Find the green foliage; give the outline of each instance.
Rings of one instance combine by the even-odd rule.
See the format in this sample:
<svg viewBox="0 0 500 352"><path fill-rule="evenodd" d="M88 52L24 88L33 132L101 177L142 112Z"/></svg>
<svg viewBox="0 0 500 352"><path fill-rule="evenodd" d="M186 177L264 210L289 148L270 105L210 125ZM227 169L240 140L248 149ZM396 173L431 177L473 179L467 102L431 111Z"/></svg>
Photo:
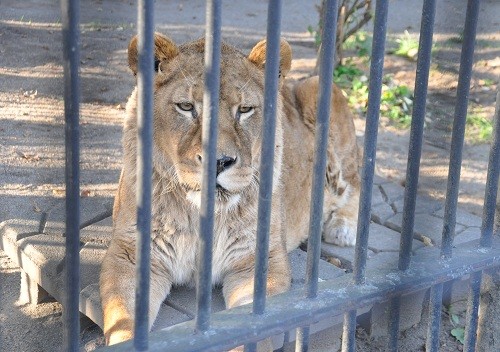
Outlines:
<svg viewBox="0 0 500 352"><path fill-rule="evenodd" d="M343 47L346 50L355 50L358 57L369 57L371 52L372 44L372 36L365 31L358 31L355 35L350 37L344 42Z"/></svg>
<svg viewBox="0 0 500 352"><path fill-rule="evenodd" d="M463 31L459 33L456 36L450 37L447 41L454 44L462 44L463 42L463 35L464 35Z"/></svg>
<svg viewBox="0 0 500 352"><path fill-rule="evenodd" d="M314 28L313 26L309 25L307 28L307 29L310 34L314 39L316 47L319 47L321 43L321 34L319 30Z"/></svg>
<svg viewBox="0 0 500 352"><path fill-rule="evenodd" d="M485 87L489 87L495 84L495 81L491 79L485 78L482 83L483 83L484 88Z"/></svg>
<svg viewBox="0 0 500 352"><path fill-rule="evenodd" d="M474 142L485 142L489 141L492 137L493 131L493 126L492 121L478 114L471 113L467 115L466 120L466 137Z"/></svg>
<svg viewBox="0 0 500 352"><path fill-rule="evenodd" d="M339 86L343 88L350 88L354 80L356 80L363 75L363 71L348 62L346 65L339 65L335 68L334 73L334 82Z"/></svg>
<svg viewBox="0 0 500 352"><path fill-rule="evenodd" d="M413 93L410 88L405 85L395 85L391 78L386 76L384 80L387 82L382 84L382 91L380 111L382 116L386 116L391 120L397 123L401 127L407 128L411 123L411 116L413 104Z"/></svg>
<svg viewBox="0 0 500 352"><path fill-rule="evenodd" d="M465 336L465 331L464 327L459 327L452 329L450 332L450 334L456 338L461 344L464 344Z"/></svg>
<svg viewBox="0 0 500 352"><path fill-rule="evenodd" d="M416 59L418 52L419 44L417 40L411 36L407 30L405 30L403 35L396 40L397 48L391 52L391 53L401 57L408 58L413 60Z"/></svg>
<svg viewBox="0 0 500 352"><path fill-rule="evenodd" d="M398 85L394 83L391 76L385 76L383 81L380 108L380 114L394 122L398 127L405 128L411 124L411 112L413 104L413 93L410 88L404 85ZM334 72L334 82L340 87L346 91L349 105L355 110L361 113L366 113L368 101L368 79L364 74L364 72L350 62L345 65L339 65Z"/></svg>
<svg viewBox="0 0 500 352"><path fill-rule="evenodd" d="M460 317L456 314L455 314L451 311L453 310L451 306L450 306L446 309L449 316L451 324L452 324L453 328L450 332L451 335L458 341L462 344L464 344L465 336L465 330L464 326L460 323Z"/></svg>

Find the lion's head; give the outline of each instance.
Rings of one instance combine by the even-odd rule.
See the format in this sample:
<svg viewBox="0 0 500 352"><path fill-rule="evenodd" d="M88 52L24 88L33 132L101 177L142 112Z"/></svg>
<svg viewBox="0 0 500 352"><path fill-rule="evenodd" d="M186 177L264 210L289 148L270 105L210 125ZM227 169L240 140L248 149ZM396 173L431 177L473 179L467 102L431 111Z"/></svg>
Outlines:
<svg viewBox="0 0 500 352"><path fill-rule="evenodd" d="M154 125L154 151L153 160L155 170L167 180L171 189L179 189L191 203L199 206L203 155L202 150L202 133L204 82L204 39L177 46L171 39L156 32L155 37ZM218 110L217 167L216 207L231 209L249 194L255 199L255 192L258 185L258 172L260 161L262 129L263 125L264 91L265 41L261 41L253 49L247 57L231 46L223 43L221 50L220 96ZM278 94L278 108L273 179L275 187L279 182L283 150L283 132L281 123L282 107L281 98ZM283 39L281 46L280 73L280 84L291 67L291 48ZM136 74L138 62L137 37L130 41L128 56L130 69ZM136 133L135 112L135 97L129 115L133 118L127 124L132 133ZM127 136L127 127L125 139L135 140L135 135Z"/></svg>

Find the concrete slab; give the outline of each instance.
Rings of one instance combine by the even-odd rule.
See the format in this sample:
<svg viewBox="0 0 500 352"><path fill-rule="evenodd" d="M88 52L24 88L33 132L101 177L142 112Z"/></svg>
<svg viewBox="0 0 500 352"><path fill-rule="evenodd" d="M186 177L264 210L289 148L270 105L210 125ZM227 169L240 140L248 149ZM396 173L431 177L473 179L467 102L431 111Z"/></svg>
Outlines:
<svg viewBox="0 0 500 352"><path fill-rule="evenodd" d="M21 271L21 284L20 288L19 301L18 299L19 304L32 304L34 305L39 304L51 297L49 293L28 276L25 271Z"/></svg>
<svg viewBox="0 0 500 352"><path fill-rule="evenodd" d="M470 227L461 232L456 234L453 243L454 245L458 245L475 240L479 239L481 235L481 231L479 227Z"/></svg>
<svg viewBox="0 0 500 352"><path fill-rule="evenodd" d="M389 183L381 184L380 187L382 192L387 200L387 202L391 204L392 203L399 199L401 199L404 195L404 187L398 184L391 182Z"/></svg>
<svg viewBox="0 0 500 352"><path fill-rule="evenodd" d="M336 324L336 325L315 333L311 333L309 339L310 342L309 347L309 351L320 352L331 352L340 351L341 345L341 338L343 329L342 324ZM282 352L292 352L296 351L295 346L295 330L293 334L286 341Z"/></svg>
<svg viewBox="0 0 500 352"><path fill-rule="evenodd" d="M88 226L80 230L80 240L84 243L92 242L93 243L99 243L108 246L111 240L112 236L112 217L108 217L98 222Z"/></svg>
<svg viewBox="0 0 500 352"><path fill-rule="evenodd" d="M376 174L374 174L373 179L373 184L376 185L381 185L389 183L391 183L391 181L384 177L380 176ZM361 170L360 173L361 175Z"/></svg>
<svg viewBox="0 0 500 352"><path fill-rule="evenodd" d="M430 244L429 241L435 246L440 246L443 226L443 219L427 214L415 214L414 231L414 238L426 243ZM402 214L398 213L386 221L384 225L398 232L401 232ZM465 229L464 225L456 224L455 233L459 233Z"/></svg>
<svg viewBox="0 0 500 352"><path fill-rule="evenodd" d="M22 239L31 236L39 234L40 222L40 215L35 218L29 219L14 219L5 221L0 224L0 248L8 254L11 260L13 260L20 267L20 256L17 250L17 242Z"/></svg>
<svg viewBox="0 0 500 352"><path fill-rule="evenodd" d="M428 298L428 289L410 294L401 296L400 316L399 327L400 331L404 331L418 324L422 319L422 312ZM369 319L363 319L358 323L369 333L370 337L375 338L389 335L388 334L389 313L389 302L384 302L380 303L374 304L370 312L367 317Z"/></svg>
<svg viewBox="0 0 500 352"><path fill-rule="evenodd" d="M372 196L371 203L372 207L379 204L387 202L386 201L386 199L382 193L380 186L374 185L372 189Z"/></svg>
<svg viewBox="0 0 500 352"><path fill-rule="evenodd" d="M43 230L54 230L56 234L37 233L40 228L41 220L37 218L29 221L23 220L3 222L0 226L0 234L2 249L6 251L8 255L14 258L23 270L25 278L24 293L23 297L27 302L38 303L43 295L49 294L61 302L63 297L65 270L65 237L62 236L63 222L59 221L49 221ZM85 227L81 232L81 240L83 244L80 251L81 275L80 312L101 327L103 323L98 281L101 263L112 235L112 220L108 217ZM174 287L173 291L161 308L152 330L157 330L195 318L195 289L185 287ZM301 289L305 282L307 254L299 249L289 254L293 274L292 283L292 289ZM329 280L344 275L344 271L320 259L320 280ZM213 290L212 311L217 312L226 308L220 287ZM335 322L330 319L326 319L310 326L312 333L328 328ZM283 345L284 337L283 334L272 337L275 348L279 348ZM291 332L288 336L295 336ZM103 214L102 207L99 212ZM92 219L96 217L86 217Z"/></svg>
<svg viewBox="0 0 500 352"><path fill-rule="evenodd" d="M400 233L383 226L373 222L370 226L370 231L368 245L369 249L375 252L399 252L400 246L400 240L401 236ZM412 244L412 250L414 251L425 246L421 241L414 240Z"/></svg>
<svg viewBox="0 0 500 352"><path fill-rule="evenodd" d="M59 268L64 259L65 247L65 238L58 236L54 236L43 234L38 234L22 239L16 242L16 251L20 267L32 280L42 287L52 296L61 302L63 297L63 273ZM7 252L9 256L12 254Z"/></svg>
<svg viewBox="0 0 500 352"><path fill-rule="evenodd" d="M305 284L306 270L307 264L307 253L299 249L296 249L289 254L289 257L292 270L292 289L296 289ZM330 264L323 260L320 260L319 265L319 280L329 280L334 279L340 276L346 274L344 270ZM323 245L327 245L324 242Z"/></svg>
<svg viewBox="0 0 500 352"><path fill-rule="evenodd" d="M415 214L431 214L440 210L444 206L443 203L428 197L424 196L417 196L415 208ZM396 212L403 212L404 203L404 199L403 198L393 201L392 206Z"/></svg>
<svg viewBox="0 0 500 352"><path fill-rule="evenodd" d="M86 198L81 198L80 211L80 219L81 227L85 227L101 220L104 218L111 216L112 210L113 198L89 197ZM60 235L64 234L66 213L64 200L62 200L45 213L46 217L42 232L54 235Z"/></svg>
<svg viewBox="0 0 500 352"><path fill-rule="evenodd" d="M326 257L328 261L335 262L336 260L340 261L340 267L350 271L352 270L355 256L355 247L341 247L331 244L323 242L322 244L321 253L322 257ZM367 256L369 258L376 254L372 250L368 249Z"/></svg>
<svg viewBox="0 0 500 352"><path fill-rule="evenodd" d="M391 207L388 203L384 202L377 205L373 206L372 205L371 214L371 220L375 222L380 224L384 224L388 219L392 217L396 214L392 207Z"/></svg>
<svg viewBox="0 0 500 352"><path fill-rule="evenodd" d="M474 227L481 227L482 223L482 221L481 217L475 215L467 212L461 209L457 209L456 214L456 222L467 227L473 226ZM433 214L436 216L442 218L444 218L444 209L440 209Z"/></svg>

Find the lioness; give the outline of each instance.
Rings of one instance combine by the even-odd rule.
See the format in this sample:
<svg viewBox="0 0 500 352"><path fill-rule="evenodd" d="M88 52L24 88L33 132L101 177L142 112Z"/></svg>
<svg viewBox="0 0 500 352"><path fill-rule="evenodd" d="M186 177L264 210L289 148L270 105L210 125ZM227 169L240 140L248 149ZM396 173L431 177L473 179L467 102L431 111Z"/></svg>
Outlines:
<svg viewBox="0 0 500 352"><path fill-rule="evenodd" d="M204 39L177 46L171 39L157 32L155 40L153 171L150 319L152 325L162 303L170 292L172 285L191 284L196 276L202 152L201 128L204 81ZM257 212L264 90L265 41L261 41L247 57L231 46L223 43L221 53L221 75L217 151L217 179L213 249L213 283L222 283L227 308L252 302L256 240ZM280 85L277 104L277 119L269 251L268 296L288 290L290 283L290 269L287 254L307 238L318 84L318 76L296 83L284 81L291 65L291 47L282 39L280 53ZM113 209L113 238L102 265L100 288L104 318L104 332L108 345L132 338L134 319L134 284L136 253L136 180L137 88L128 100L123 140L124 162ZM354 244L359 195L358 156L353 120L341 91L334 87L332 101L323 220L323 236L326 241L343 246ZM137 38L132 38L128 50L129 67L137 74ZM261 343L259 350L271 349Z"/></svg>

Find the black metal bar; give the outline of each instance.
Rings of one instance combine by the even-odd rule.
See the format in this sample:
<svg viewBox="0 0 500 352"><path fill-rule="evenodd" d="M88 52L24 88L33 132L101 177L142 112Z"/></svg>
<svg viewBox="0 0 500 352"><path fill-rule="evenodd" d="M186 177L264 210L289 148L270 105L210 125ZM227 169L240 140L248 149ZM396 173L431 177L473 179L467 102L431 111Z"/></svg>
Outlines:
<svg viewBox="0 0 500 352"><path fill-rule="evenodd" d="M427 334L426 347L425 352L439 352L439 337L441 318L442 301L443 289L443 283L439 283L431 287L430 294L430 303L429 320Z"/></svg>
<svg viewBox="0 0 500 352"><path fill-rule="evenodd" d="M150 351L174 350L178 352L199 350L208 351L218 351L230 349L243 344L281 333L299 326L309 325L315 322L330 318L334 315L349 311L375 303L384 301L398 295L404 295L422 290L438 283L449 281L477 271L500 266L500 239L494 236L492 248L478 248L479 240L456 246L454 257L444 261L435 259L439 254L439 249L430 248L413 258L412 270L405 271L382 269L370 276L370 285L352 285L352 276L348 275L319 283L318 295L316 299L310 299L304 296L303 292L289 291L282 294L268 297L265 315L251 314L251 306L236 307L212 315L210 333L193 335L196 323L189 321L150 334ZM129 351L132 344L128 343L110 346L108 350ZM391 280L387 280L387 275L391 275Z"/></svg>
<svg viewBox="0 0 500 352"><path fill-rule="evenodd" d="M317 295L318 277L318 270L320 254L323 206L324 198L324 188L326 168L326 153L328 142L329 127L333 74L333 67L335 52L335 47L338 0L330 0L325 3L323 22L324 23L320 56L319 82L320 86L318 101L318 108L316 117L315 140L315 156L313 168L313 178L311 194L309 233L307 251L306 294L308 298L313 298Z"/></svg>
<svg viewBox="0 0 500 352"><path fill-rule="evenodd" d="M444 220L442 238L441 256L446 258L451 257L453 240L456 222L456 213L461 170L462 154L469 92L473 61L474 49L480 1L476 0L469 0L467 6L461 57L457 90L457 98L455 107L453 129L451 145L448 180L444 213Z"/></svg>
<svg viewBox="0 0 500 352"><path fill-rule="evenodd" d="M357 236L355 251L354 272L354 282L357 284L363 284L365 280L366 260L368 245L369 226L371 219L371 204L374 168L375 164L378 127L381 93L383 66L384 60L388 5L388 0L380 0L376 2L371 60L369 90L369 96L366 121L363 162L362 182L359 211L358 215Z"/></svg>
<svg viewBox="0 0 500 352"><path fill-rule="evenodd" d="M484 247L490 247L492 239L495 216L496 203L498 188L500 168L500 88L498 88L496 103L496 107L494 119L494 133L489 158L488 169L485 193L483 209L483 218L481 230L481 237L480 244Z"/></svg>
<svg viewBox="0 0 500 352"><path fill-rule="evenodd" d="M431 51L433 43L433 30L435 14L436 0L425 0L423 5L418 53L415 87L414 104L411 125L406 176L403 213L401 234L401 238L399 260L398 266L400 270L408 270L410 263L410 259L413 237L414 217L417 192L424 125L428 82L431 59Z"/></svg>
<svg viewBox="0 0 500 352"><path fill-rule="evenodd" d="M388 320L388 351L393 351L398 352L399 323L400 317L400 312L401 296L396 296L389 301Z"/></svg>
<svg viewBox="0 0 500 352"><path fill-rule="evenodd" d="M365 282L366 261L368 246L369 227L371 220L371 203L374 171L376 156L376 151L381 94L382 78L384 60L388 6L388 0L380 0L376 2L370 72L369 95L365 130L365 134L361 190L358 216L357 235L355 250L353 278L354 283L358 285ZM355 351L355 328L344 325L343 344L343 351ZM356 314L354 310L348 313L352 318L345 319L344 324L348 323L353 324L352 317Z"/></svg>
<svg viewBox="0 0 500 352"><path fill-rule="evenodd" d="M356 326L357 310L352 310L345 313L344 316L343 332L342 339L342 352L356 352L356 342L355 338L356 330Z"/></svg>
<svg viewBox="0 0 500 352"><path fill-rule="evenodd" d="M482 271L471 273L470 281L468 301L466 319L465 336L464 347L463 352L471 352L475 351L475 347L477 338L478 316L478 312L480 300L480 293L482 277Z"/></svg>
<svg viewBox="0 0 500 352"><path fill-rule="evenodd" d="M151 198L152 158L153 104L154 48L153 30L154 26L153 11L153 0L140 0L138 4L138 73L137 77L138 91L138 99L137 122L138 127L137 148L137 224L138 237L137 246L136 285L134 337L134 346L137 351L148 351L149 313L150 266L151 220Z"/></svg>
<svg viewBox="0 0 500 352"><path fill-rule="evenodd" d="M324 199L324 190L326 167L326 154L328 143L333 74L335 54L338 0L329 0L324 3L322 42L320 54L318 110L316 115L315 138L315 152L313 170L313 178L311 192L309 231L307 250L306 289L306 296L311 299L316 297L318 288L319 262L321 249L322 219ZM309 327L303 327L296 330L298 338L296 346L296 351L307 351L309 340Z"/></svg>
<svg viewBox="0 0 500 352"><path fill-rule="evenodd" d="M80 150L79 139L80 135L79 120L80 87L79 70L80 55L79 36L80 5L79 1L62 0L61 4L62 18L64 83L65 131L65 148L66 218L65 230L66 238L66 257L65 292L63 306L63 351L79 351L79 344L80 324L79 324L80 260L79 254L80 246L80 234L79 230L80 218L80 189L79 185L80 179L80 171L79 166Z"/></svg>
<svg viewBox="0 0 500 352"><path fill-rule="evenodd" d="M296 337L295 352L307 352L309 348L310 332L310 328L311 327L307 326L306 327L302 327L297 329L296 332Z"/></svg>
<svg viewBox="0 0 500 352"><path fill-rule="evenodd" d="M282 0L274 0L269 2L268 9L266 51L264 108L263 112L264 118L262 136L262 146L260 166L258 217L257 234L256 259L255 264L253 314L263 314L265 309L268 265L269 237L270 221L272 198L274 154L277 105L280 53L280 35Z"/></svg>
<svg viewBox="0 0 500 352"><path fill-rule="evenodd" d="M207 0L206 7L205 62L205 82L203 102L202 142L203 146L202 157L202 164L203 168L202 179L200 215L200 232L197 286L197 304L196 329L200 331L207 331L210 326L212 279L212 253L214 218L214 206L216 181L217 137L219 99L220 73L221 33L221 0Z"/></svg>
<svg viewBox="0 0 500 352"><path fill-rule="evenodd" d="M262 144L259 174L259 196L256 255L254 282L253 314L264 314L266 302L269 244L270 217L272 202L273 173L276 123L276 107L279 75L281 14L282 0L269 1L268 8L266 47L265 84L264 107L263 113L264 117L262 136ZM253 352L257 350L256 341L245 345L244 352Z"/></svg>

